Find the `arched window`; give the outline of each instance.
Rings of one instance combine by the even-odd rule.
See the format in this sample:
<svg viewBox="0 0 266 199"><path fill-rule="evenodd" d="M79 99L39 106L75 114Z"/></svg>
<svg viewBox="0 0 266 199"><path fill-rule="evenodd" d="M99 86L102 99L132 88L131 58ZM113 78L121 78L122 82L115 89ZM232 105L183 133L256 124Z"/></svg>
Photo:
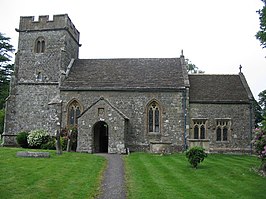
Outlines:
<svg viewBox="0 0 266 199"><path fill-rule="evenodd" d="M159 106L157 102L153 101L148 107L148 131L150 132L154 132L159 133L160 131L160 110Z"/></svg>
<svg viewBox="0 0 266 199"><path fill-rule="evenodd" d="M81 108L79 103L75 100L71 102L68 107L68 121L67 119L68 126L76 126L78 125L78 121L77 118L80 114L81 112Z"/></svg>
<svg viewBox="0 0 266 199"><path fill-rule="evenodd" d="M45 39L42 37L40 37L36 39L35 46L35 53L44 53L45 49Z"/></svg>

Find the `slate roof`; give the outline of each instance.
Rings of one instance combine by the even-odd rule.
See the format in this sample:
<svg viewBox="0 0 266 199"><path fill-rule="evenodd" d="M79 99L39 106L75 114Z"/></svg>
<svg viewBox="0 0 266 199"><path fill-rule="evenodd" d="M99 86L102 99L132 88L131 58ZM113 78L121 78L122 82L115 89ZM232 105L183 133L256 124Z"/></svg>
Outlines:
<svg viewBox="0 0 266 199"><path fill-rule="evenodd" d="M193 75L189 75L190 87L190 92L189 94L191 103L245 103L249 103L249 98L247 90L246 90L240 77L240 75L214 75L198 74Z"/></svg>
<svg viewBox="0 0 266 199"><path fill-rule="evenodd" d="M79 59L75 60L66 79L61 84L60 89L63 90L157 90L155 89L164 90L176 90L185 87L185 80L181 63L180 58L132 58L130 59Z"/></svg>

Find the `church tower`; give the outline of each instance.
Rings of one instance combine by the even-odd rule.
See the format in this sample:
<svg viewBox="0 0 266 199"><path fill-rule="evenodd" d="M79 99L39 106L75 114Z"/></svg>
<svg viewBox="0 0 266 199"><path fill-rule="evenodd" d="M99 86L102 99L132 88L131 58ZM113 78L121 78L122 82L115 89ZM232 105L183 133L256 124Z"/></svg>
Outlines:
<svg viewBox="0 0 266 199"><path fill-rule="evenodd" d="M44 129L50 131L51 116L48 104L52 99L59 95L59 86L61 74L65 73L68 65L72 59L77 59L79 50L79 32L73 24L67 14L62 15L54 15L51 21L48 16L40 16L37 22L32 16L28 17L21 17L19 27L16 31L19 32L18 50L16 54L14 74L11 81L11 88L10 95L7 100L6 107L6 116L4 134L4 145L13 145L16 134L21 131L26 131L38 129Z"/></svg>

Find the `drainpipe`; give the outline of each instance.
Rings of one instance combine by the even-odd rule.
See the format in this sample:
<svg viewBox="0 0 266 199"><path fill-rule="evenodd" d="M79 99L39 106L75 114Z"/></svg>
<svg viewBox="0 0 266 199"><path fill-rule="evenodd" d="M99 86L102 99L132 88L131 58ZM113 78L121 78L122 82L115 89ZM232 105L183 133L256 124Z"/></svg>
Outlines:
<svg viewBox="0 0 266 199"><path fill-rule="evenodd" d="M186 132L187 118L187 114L186 99L186 90L184 90L183 95L183 106L184 120L184 136L183 134L184 138L184 150L188 149L187 148L187 139Z"/></svg>

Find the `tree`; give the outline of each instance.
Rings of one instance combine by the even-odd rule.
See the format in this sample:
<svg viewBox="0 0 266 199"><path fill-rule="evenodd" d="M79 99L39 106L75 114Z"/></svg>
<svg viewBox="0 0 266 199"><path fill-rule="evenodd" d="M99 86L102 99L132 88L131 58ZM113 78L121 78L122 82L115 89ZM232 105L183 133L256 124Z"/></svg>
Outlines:
<svg viewBox="0 0 266 199"><path fill-rule="evenodd" d="M4 111L4 107L6 97L7 98L9 91L9 84L14 65L9 62L11 62L12 54L12 53L14 50L13 46L10 43L10 39L9 37L5 37L4 34L0 33L0 114L0 135L3 131Z"/></svg>
<svg viewBox="0 0 266 199"><path fill-rule="evenodd" d="M266 90L262 91L261 91L258 96L259 96L259 100L258 103L260 106L262 110L262 115L265 116L266 116Z"/></svg>
<svg viewBox="0 0 266 199"><path fill-rule="evenodd" d="M258 158L261 159L261 164L259 168L259 172L260 172L264 175L266 175L266 131L262 129L256 129L255 132L255 136L253 140L252 141L253 144L256 152L258 154Z"/></svg>
<svg viewBox="0 0 266 199"><path fill-rule="evenodd" d="M258 103L261 108L261 110L262 122L261 120L262 128L265 132L266 130L266 90L263 91L258 94L259 98Z"/></svg>
<svg viewBox="0 0 266 199"><path fill-rule="evenodd" d="M257 32L256 37L260 42L262 47L265 48L266 46L266 0L262 0L262 1L264 4L263 8L257 11L258 15L259 13L260 25L260 30Z"/></svg>
<svg viewBox="0 0 266 199"><path fill-rule="evenodd" d="M258 102L254 99L253 103L253 107L255 120L255 128L258 128L261 123L263 119L262 109Z"/></svg>
<svg viewBox="0 0 266 199"><path fill-rule="evenodd" d="M190 74L203 73L204 73L204 71L197 69L199 68L188 59L185 59L188 73Z"/></svg>

